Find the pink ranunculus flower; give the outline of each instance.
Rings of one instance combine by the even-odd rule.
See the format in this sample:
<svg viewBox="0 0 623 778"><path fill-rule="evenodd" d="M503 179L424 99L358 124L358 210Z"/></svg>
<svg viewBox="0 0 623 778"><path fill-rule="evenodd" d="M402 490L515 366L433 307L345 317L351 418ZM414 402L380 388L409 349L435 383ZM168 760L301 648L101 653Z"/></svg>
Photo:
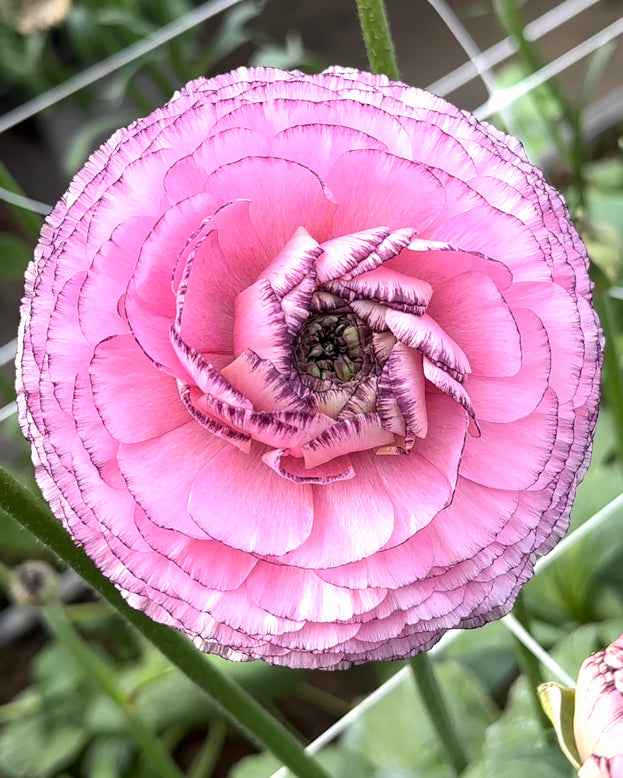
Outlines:
<svg viewBox="0 0 623 778"><path fill-rule="evenodd" d="M191 82L161 109L114 134L86 163L48 219L27 278L19 358L19 404L22 427L32 442L38 481L53 510L132 606L191 635L200 648L232 658L323 668L408 656L428 648L450 627L476 627L509 611L537 556L550 550L566 529L574 491L587 466L598 404L600 330L592 307L586 254L560 197L526 159L519 143L428 93L369 74L337 67L315 76L258 68Z"/></svg>
<svg viewBox="0 0 623 778"><path fill-rule="evenodd" d="M579 772L580 778L623 778L623 634L607 648L590 656L583 662L577 679L575 697L574 730L577 749L583 764Z"/></svg>

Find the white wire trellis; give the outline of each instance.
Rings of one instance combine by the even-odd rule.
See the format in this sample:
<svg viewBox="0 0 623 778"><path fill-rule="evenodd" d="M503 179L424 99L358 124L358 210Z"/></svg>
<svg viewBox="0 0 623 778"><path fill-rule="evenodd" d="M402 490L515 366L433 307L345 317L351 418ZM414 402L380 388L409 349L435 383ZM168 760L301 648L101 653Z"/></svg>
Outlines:
<svg viewBox="0 0 623 778"><path fill-rule="evenodd" d="M243 0L210 0L181 17L99 63L85 70L61 84L0 117L0 134L59 102L67 97L124 67L178 36L239 3Z"/></svg>
<svg viewBox="0 0 623 778"><path fill-rule="evenodd" d="M499 89L493 69L514 54L516 47L509 37L482 52L445 0L429 0L468 55L466 62L429 85L430 90L444 97L475 78L480 78L487 89L488 99L473 111L479 119L488 119L493 113L503 112L524 96L551 78L561 73L623 34L623 17L615 20L511 88ZM210 0L163 28L32 100L0 117L0 134L52 106L79 90L96 82L210 18L238 4L242 0ZM527 40L538 40L605 0L564 0L528 24L525 29ZM307 747L309 753L316 753L343 733L353 722L401 683L411 670L405 667L366 698ZM571 548L607 522L623 516L623 494L604 508L559 544L548 556L536 563L536 574L554 563ZM561 682L572 685L573 681L510 615L502 621ZM0 200L44 215L51 209L48 205L0 187ZM10 363L15 356L16 341L12 340L0 348L0 367ZM454 641L458 633L450 632L431 650L437 655ZM0 424L16 413L16 404L11 402L0 408ZM288 774L284 767L273 774L272 778L283 778Z"/></svg>

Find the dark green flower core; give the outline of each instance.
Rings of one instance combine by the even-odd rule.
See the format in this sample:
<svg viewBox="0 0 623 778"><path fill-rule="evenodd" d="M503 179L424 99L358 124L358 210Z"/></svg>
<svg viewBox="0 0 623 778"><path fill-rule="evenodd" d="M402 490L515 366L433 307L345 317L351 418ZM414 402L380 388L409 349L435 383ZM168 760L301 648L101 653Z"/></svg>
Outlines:
<svg viewBox="0 0 623 778"><path fill-rule="evenodd" d="M346 383L360 378L366 362L366 352L372 337L372 332L368 326L352 312L322 312L310 315L302 327L293 344L294 354L301 376L322 380L327 380L333 383Z"/></svg>

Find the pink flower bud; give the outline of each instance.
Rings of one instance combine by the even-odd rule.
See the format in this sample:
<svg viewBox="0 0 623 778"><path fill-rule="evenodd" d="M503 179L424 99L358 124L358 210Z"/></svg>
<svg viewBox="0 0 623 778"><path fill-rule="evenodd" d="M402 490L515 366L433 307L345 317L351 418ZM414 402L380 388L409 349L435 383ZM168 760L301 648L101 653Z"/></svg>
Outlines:
<svg viewBox="0 0 623 778"><path fill-rule="evenodd" d="M582 665L577 679L575 699L574 732L578 751L583 765L579 773L581 778L623 778L623 634L607 648L588 657Z"/></svg>

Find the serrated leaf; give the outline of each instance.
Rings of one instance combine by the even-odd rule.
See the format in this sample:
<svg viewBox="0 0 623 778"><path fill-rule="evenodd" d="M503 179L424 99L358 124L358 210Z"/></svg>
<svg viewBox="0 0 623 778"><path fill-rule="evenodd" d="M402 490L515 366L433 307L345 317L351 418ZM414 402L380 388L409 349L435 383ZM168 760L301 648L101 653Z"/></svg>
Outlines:
<svg viewBox="0 0 623 778"><path fill-rule="evenodd" d="M581 761L576 747L573 729L573 722L575 698L574 690L560 685L554 682L542 683L538 688L538 696L545 713L553 725L561 748L575 769L580 769Z"/></svg>

